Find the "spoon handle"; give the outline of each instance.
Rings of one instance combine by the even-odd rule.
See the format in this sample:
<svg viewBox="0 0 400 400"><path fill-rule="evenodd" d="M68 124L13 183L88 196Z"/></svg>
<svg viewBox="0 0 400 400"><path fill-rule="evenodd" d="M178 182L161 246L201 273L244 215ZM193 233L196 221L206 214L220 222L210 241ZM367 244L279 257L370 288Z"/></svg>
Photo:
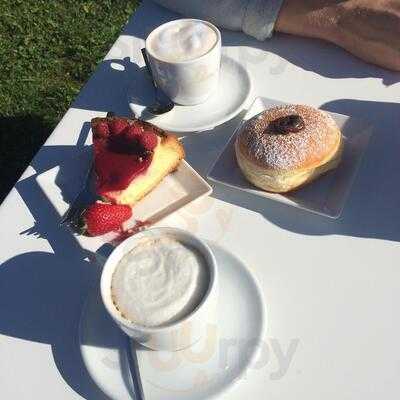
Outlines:
<svg viewBox="0 0 400 400"><path fill-rule="evenodd" d="M126 354L127 352L127 357L129 368L130 375L131 375L133 391L134 392L135 400L144 400L144 396L142 384L141 379L136 351L133 347L131 341L130 337L126 336L127 343Z"/></svg>
<svg viewBox="0 0 400 400"><path fill-rule="evenodd" d="M145 48L142 48L141 51L146 67L150 75L153 85L156 89L158 88L153 75L150 64L148 59L147 52Z"/></svg>

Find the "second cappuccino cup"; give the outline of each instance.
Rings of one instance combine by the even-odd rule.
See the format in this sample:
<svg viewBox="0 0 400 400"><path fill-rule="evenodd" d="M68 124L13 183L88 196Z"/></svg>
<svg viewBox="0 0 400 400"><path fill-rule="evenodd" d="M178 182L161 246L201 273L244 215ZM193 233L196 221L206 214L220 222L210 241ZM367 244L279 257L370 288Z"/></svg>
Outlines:
<svg viewBox="0 0 400 400"><path fill-rule="evenodd" d="M146 40L146 49L155 81L159 87L174 103L182 105L196 105L204 102L217 90L219 78L221 58L221 35L218 29L210 22L194 19L181 19L168 22L158 27L150 33Z"/></svg>

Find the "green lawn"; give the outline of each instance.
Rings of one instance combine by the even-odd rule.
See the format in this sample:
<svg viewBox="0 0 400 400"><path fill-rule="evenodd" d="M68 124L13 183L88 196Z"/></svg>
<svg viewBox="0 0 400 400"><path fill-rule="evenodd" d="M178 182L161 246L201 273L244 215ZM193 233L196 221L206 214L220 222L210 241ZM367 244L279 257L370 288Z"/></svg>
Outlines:
<svg viewBox="0 0 400 400"><path fill-rule="evenodd" d="M138 4L138 0L98 0L88 1L66 0L0 0L0 203L51 132L94 69L118 36L120 31Z"/></svg>

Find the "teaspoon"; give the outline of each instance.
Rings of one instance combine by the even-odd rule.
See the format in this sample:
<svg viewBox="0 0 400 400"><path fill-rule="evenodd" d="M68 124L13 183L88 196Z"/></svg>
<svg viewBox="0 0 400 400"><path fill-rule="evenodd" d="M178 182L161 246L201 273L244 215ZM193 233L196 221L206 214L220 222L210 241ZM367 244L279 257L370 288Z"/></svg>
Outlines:
<svg viewBox="0 0 400 400"><path fill-rule="evenodd" d="M141 50L143 58L145 62L147 70L150 75L155 91L155 102L151 105L146 107L147 111L154 115L160 115L168 112L172 110L174 106L174 104L171 100L158 86L154 78L149 61L148 60L146 49L142 48Z"/></svg>

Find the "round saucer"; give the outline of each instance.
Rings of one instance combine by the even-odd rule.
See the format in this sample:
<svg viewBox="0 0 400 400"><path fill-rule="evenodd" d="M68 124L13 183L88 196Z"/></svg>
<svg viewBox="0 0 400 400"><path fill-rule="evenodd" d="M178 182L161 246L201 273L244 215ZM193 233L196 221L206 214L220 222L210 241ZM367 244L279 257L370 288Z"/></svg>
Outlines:
<svg viewBox="0 0 400 400"><path fill-rule="evenodd" d="M168 398L191 400L202 400L213 398L231 387L255 361L261 341L264 335L265 317L263 297L258 285L247 268L241 261L221 247L210 244L217 260L220 291L217 315L217 324L210 324L204 339L187 349L175 352L153 351L140 347L136 348L145 399L164 400ZM132 397L127 362L126 338L109 317L104 308L99 293L99 288L95 287L89 295L81 316L80 329L80 347L83 361L94 383L112 400L125 400Z"/></svg>
<svg viewBox="0 0 400 400"><path fill-rule="evenodd" d="M132 88L128 89L128 100L130 108L137 117L150 122L165 130L175 132L188 132L209 130L229 120L239 113L248 97L251 90L251 82L249 74L238 62L227 56L222 56L219 86L214 94L205 102L201 104L193 106L184 106L176 105L171 112L158 116L153 116L145 110L147 105L154 103L154 91L149 79L139 79Z"/></svg>

